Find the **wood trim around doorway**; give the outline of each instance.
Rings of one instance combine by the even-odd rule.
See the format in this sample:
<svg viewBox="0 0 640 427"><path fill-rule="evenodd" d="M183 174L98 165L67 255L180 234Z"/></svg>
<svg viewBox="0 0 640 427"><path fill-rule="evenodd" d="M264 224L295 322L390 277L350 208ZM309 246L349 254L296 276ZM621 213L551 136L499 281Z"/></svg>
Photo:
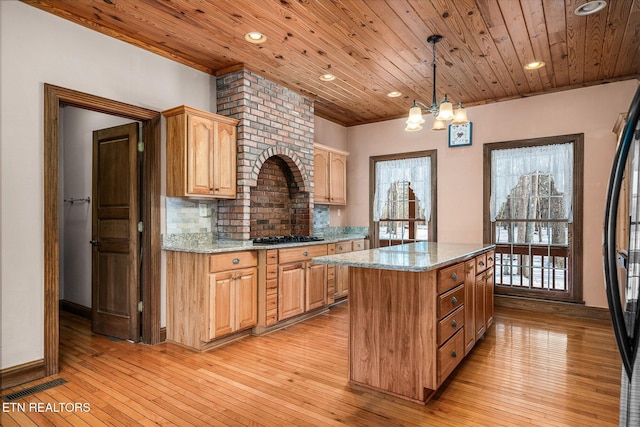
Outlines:
<svg viewBox="0 0 640 427"><path fill-rule="evenodd" d="M161 113L151 110L48 84L44 84L44 364L46 377L58 372L59 338L59 204L59 132L60 110L61 106L71 106L143 122L143 138L145 142L143 171L142 218L145 228L141 242L144 255L142 262L142 298L144 309L142 313L142 342L149 344L160 343L160 259L161 255L160 206L160 159Z"/></svg>

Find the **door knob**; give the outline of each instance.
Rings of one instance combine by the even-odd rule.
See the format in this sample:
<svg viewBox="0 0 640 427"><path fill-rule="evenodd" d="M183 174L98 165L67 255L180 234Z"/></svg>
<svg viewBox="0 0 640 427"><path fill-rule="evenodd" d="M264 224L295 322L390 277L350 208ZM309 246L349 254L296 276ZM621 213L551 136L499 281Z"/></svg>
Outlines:
<svg viewBox="0 0 640 427"><path fill-rule="evenodd" d="M97 246L98 244L98 240L90 240L90 244L93 246Z"/></svg>

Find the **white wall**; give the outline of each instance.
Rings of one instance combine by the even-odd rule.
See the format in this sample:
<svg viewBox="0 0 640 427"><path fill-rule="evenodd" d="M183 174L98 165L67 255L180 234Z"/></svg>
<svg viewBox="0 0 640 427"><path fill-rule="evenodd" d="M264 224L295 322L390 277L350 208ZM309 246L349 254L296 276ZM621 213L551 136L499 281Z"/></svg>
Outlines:
<svg viewBox="0 0 640 427"><path fill-rule="evenodd" d="M92 307L91 290L91 264L92 246L88 243L92 238L92 203L64 203L64 199L92 197L92 140L94 131L133 122L131 120L67 106L62 110L62 116L60 148L63 154L61 166L62 172L59 201L61 206L60 225L62 229L60 236L60 298L87 307Z"/></svg>
<svg viewBox="0 0 640 427"><path fill-rule="evenodd" d="M404 132L404 119L347 128L349 159L347 174L350 199L347 208L347 221L349 225L368 226L369 205L368 194L370 156L430 149L437 149L438 220L438 240L444 242L481 242L483 238L482 216L483 196L483 144L488 143L584 132L585 151L583 256L584 300L588 306L606 307L602 265L602 236L605 196L616 140L612 130L619 113L626 112L638 85L636 80L608 84L468 108L468 115L473 124L473 146L449 148L446 131L434 132L430 130L432 118L425 115L425 128L418 132Z"/></svg>
<svg viewBox="0 0 640 427"><path fill-rule="evenodd" d="M0 1L0 113L2 124L0 131L0 161L1 205L0 210L1 286L1 369L43 358L43 233L43 84L48 83L159 111L183 104L215 112L215 79L211 76L64 20L17 1Z"/></svg>

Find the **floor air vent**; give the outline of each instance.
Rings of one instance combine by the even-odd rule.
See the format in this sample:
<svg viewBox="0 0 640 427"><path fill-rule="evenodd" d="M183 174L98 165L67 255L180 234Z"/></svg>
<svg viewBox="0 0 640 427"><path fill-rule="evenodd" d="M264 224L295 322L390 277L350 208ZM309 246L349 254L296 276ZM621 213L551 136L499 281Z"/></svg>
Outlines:
<svg viewBox="0 0 640 427"><path fill-rule="evenodd" d="M42 391L67 383L67 381L61 378L53 380L31 387L12 393L2 396L2 400L5 402L9 402L31 395L36 393Z"/></svg>

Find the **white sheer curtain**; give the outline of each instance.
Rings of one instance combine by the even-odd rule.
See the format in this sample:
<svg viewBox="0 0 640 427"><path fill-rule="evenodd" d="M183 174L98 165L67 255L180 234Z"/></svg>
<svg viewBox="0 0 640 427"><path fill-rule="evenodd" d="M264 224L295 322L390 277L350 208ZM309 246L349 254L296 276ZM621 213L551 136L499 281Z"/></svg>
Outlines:
<svg viewBox="0 0 640 427"><path fill-rule="evenodd" d="M552 175L556 190L562 193L564 204L565 219L572 223L573 157L573 143L496 150L492 150L490 210L491 221L494 222L498 213L512 191L519 181L521 176L535 173Z"/></svg>
<svg viewBox="0 0 640 427"><path fill-rule="evenodd" d="M430 220L431 200L431 166L430 157L417 157L404 159L376 162L375 180L376 184L374 197L373 212L373 221L379 221L382 216L383 210L387 201L387 194L393 183L406 181L415 194L416 198L424 209L426 222Z"/></svg>

